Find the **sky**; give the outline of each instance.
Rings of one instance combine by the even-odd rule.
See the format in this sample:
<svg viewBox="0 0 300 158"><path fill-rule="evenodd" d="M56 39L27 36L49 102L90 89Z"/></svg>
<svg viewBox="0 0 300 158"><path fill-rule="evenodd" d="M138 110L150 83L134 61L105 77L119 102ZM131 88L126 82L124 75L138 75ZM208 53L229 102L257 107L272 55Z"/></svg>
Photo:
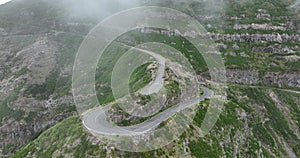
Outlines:
<svg viewBox="0 0 300 158"><path fill-rule="evenodd" d="M8 2L12 0L0 0L0 5Z"/></svg>

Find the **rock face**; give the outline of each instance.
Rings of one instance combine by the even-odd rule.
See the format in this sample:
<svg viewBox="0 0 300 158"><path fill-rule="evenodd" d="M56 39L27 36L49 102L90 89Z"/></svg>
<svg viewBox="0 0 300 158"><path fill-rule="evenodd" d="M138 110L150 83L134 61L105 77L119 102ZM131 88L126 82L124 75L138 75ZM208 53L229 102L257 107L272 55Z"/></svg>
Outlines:
<svg viewBox="0 0 300 158"><path fill-rule="evenodd" d="M226 73L227 81L231 83L246 84L253 85L257 85L259 82L259 72L256 70L237 70L229 69L225 71L227 72Z"/></svg>
<svg viewBox="0 0 300 158"><path fill-rule="evenodd" d="M33 40L26 45L23 46L13 41L19 36L13 36L9 35L4 38L7 43L12 43L12 45L6 46L0 53L1 54L0 61L0 72L1 76L0 81L0 103L1 109L0 126L0 142L6 142L4 143L0 143L0 154L7 155L25 145L41 133L74 113L70 108L74 105L72 96L69 94L62 97L54 98L50 96L48 98L40 99L33 97L28 91L32 86L41 87L49 82L45 80L53 73L53 70L57 68L56 58L57 48L57 44L49 38L51 37L47 35L32 36ZM9 146L13 146L13 148L8 148ZM15 51L14 48L18 47Z"/></svg>
<svg viewBox="0 0 300 158"><path fill-rule="evenodd" d="M272 53L277 54L291 54L295 53L294 49L296 49L296 50L300 48L291 48L285 47L283 48L277 45L272 45L274 46L260 47L253 47L252 50L254 52Z"/></svg>
<svg viewBox="0 0 300 158"><path fill-rule="evenodd" d="M198 38L209 39L226 41L245 42L291 42L296 43L300 42L300 35L298 34L291 34L293 35L285 34L280 34L276 33L268 34L250 34L246 33L238 34L223 34L213 33L209 32L205 34L201 34L193 32L187 32L181 33L183 32L178 32L155 29L148 28L144 28L139 30L143 33L154 33L171 36L179 36L177 35L185 36L193 38Z"/></svg>
<svg viewBox="0 0 300 158"><path fill-rule="evenodd" d="M300 73L295 72L293 73L272 72L268 72L263 78L260 78L259 73L258 71L254 70L232 70L228 69L226 70L227 76L227 81L230 83L246 84L251 85L257 85L261 83L266 86L273 86L281 88L300 88Z"/></svg>
<svg viewBox="0 0 300 158"><path fill-rule="evenodd" d="M295 87L300 88L300 74L298 73L284 73L274 72L270 72L265 75L263 80L264 84L270 86L287 87Z"/></svg>
<svg viewBox="0 0 300 158"><path fill-rule="evenodd" d="M56 124L64 119L69 116L71 115L69 114L65 114L57 115L53 117L50 113L45 113L44 117L38 116L35 117L40 117L44 119L42 119L36 120L30 123L21 122L17 122L12 120L10 121L6 124L1 127L0 128L0 132L1 142L6 142L0 145L1 148L3 153L9 154L7 150L15 150L25 145L30 141L35 138L42 132ZM3 148L9 146L10 146L14 143L14 148L8 149ZM2 150L4 149L5 151Z"/></svg>
<svg viewBox="0 0 300 158"><path fill-rule="evenodd" d="M30 46L25 48L18 52L17 53L15 57L20 59L22 62L18 67L20 70L24 68L28 69L31 73L32 75L30 81L33 82L29 84L40 84L44 83L46 78L55 67L55 56L55 52L57 52L57 50L55 42L51 41L46 37L42 37L35 40L36 42L31 45Z"/></svg>
<svg viewBox="0 0 300 158"><path fill-rule="evenodd" d="M245 29L263 30L277 30L286 31L286 27L282 26L275 26L267 24L257 24L254 23L250 24L236 24L234 25L234 29L238 30Z"/></svg>
<svg viewBox="0 0 300 158"><path fill-rule="evenodd" d="M62 58L60 54L67 55L66 51L62 52L64 46L58 41L64 38L68 38L66 32L60 31L49 31L47 27L41 26L31 30L39 20L31 17L24 17L24 21L28 20L28 24L20 25L18 23L19 21L13 18L7 18L6 22L11 25L12 29L8 26L3 25L3 15L8 16L0 10L0 101L0 157L4 157L9 156L34 139L41 133L66 118L76 113L70 88L70 82L72 71L67 71L72 68L72 63L67 64L67 58ZM68 51L73 53L74 41L69 44ZM42 17L50 21L51 17ZM58 32L66 33L62 37ZM61 24L56 27L69 26ZM64 28L56 28L49 26L57 30ZM59 64L59 60L63 61L63 64ZM42 93L43 97L36 97ZM27 7L21 11L26 12ZM23 19L23 15L14 15L19 16ZM73 40L79 37L73 36ZM34 10L33 12L37 12L40 10ZM35 13L38 15L41 13Z"/></svg>
<svg viewBox="0 0 300 158"><path fill-rule="evenodd" d="M248 70L230 69L226 69L226 75L228 84L229 83L239 84L248 85L261 85L274 87L283 88L300 88L300 73L296 72L289 73L277 72L268 72L262 77L260 76L260 72L257 70ZM199 80L204 81L210 77L207 76L209 76L208 72L204 72L200 77L199 75Z"/></svg>
<svg viewBox="0 0 300 158"><path fill-rule="evenodd" d="M300 42L300 35L296 34L292 35L284 34L223 34L210 33L203 35L203 34L196 36L196 37L212 39L217 40L231 41L242 42Z"/></svg>
<svg viewBox="0 0 300 158"><path fill-rule="evenodd" d="M270 21L271 19L270 20L271 16L272 15L265 13L258 13L256 16L256 18L262 20L266 20Z"/></svg>

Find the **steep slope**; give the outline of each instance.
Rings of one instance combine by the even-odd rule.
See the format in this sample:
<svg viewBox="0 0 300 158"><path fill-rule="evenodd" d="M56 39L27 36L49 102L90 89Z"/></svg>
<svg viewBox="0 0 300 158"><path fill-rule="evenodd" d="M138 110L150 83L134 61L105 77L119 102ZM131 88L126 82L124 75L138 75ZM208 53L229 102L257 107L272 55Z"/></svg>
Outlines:
<svg viewBox="0 0 300 158"><path fill-rule="evenodd" d="M15 157L34 156L40 157L63 156L85 157L91 154L95 157L108 155L115 156L147 157L159 156L163 157L172 156L177 157L183 154L198 157L217 157L221 156L260 157L299 157L300 144L299 131L300 127L299 108L300 102L299 98L300 82L300 60L299 9L295 8L293 1L252 0L200 1L141 1L139 5L156 5L170 7L183 11L191 15L201 22L210 33L203 38L211 38L215 40L226 62L228 82L230 82L228 92L229 97L223 112L215 128L203 139L199 139L193 129L200 125L206 106L199 104L199 112L192 127L177 141L162 149L146 153L132 153L122 152L112 149L104 142L97 145L99 141L83 130L74 105L71 90L71 80L72 66L77 50L88 31L107 15L122 9L138 5L139 3L116 5L115 1L111 2L109 9L99 11L102 5L93 0L89 5L83 5L84 12L78 11L83 1L73 2L68 0L62 1L30 0L16 0L0 7L0 157L6 157L20 150ZM145 34L135 31L125 42L130 45L130 41L138 42L159 41L167 44L172 42L181 43L185 40L178 37L171 37L157 33ZM98 88L99 98L103 104L112 101L110 86ZM199 74L202 78L209 79L205 68L200 59L195 61L198 66ZM109 84L110 75L106 74L109 70L101 69L100 78L105 77L106 80L100 80L98 86ZM94 10L89 10L90 6L94 6Z"/></svg>
<svg viewBox="0 0 300 158"><path fill-rule="evenodd" d="M15 157L57 157L108 157L177 157L181 156L210 157L220 157L224 156L229 157L299 157L299 112L299 98L300 94L288 93L284 91L271 88L263 88L261 87L255 88L235 86L233 84L228 91L229 95L229 99L216 125L208 136L199 139L196 128L200 126L206 111L209 101L198 105L199 110L189 130L182 135L180 139L161 149L149 152L141 153L129 153L116 150L105 142L98 140L83 130L80 119L76 116L63 121L49 130L45 132L37 139L32 142L15 155ZM278 103L285 108L284 112L278 107ZM282 96L277 101L274 96Z"/></svg>

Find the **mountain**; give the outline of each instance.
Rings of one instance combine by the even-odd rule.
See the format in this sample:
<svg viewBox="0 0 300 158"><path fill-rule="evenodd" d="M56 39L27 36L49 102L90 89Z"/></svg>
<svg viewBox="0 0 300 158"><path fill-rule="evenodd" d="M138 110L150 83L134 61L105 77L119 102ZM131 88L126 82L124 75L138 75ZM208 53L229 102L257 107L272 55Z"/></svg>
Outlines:
<svg viewBox="0 0 300 158"><path fill-rule="evenodd" d="M160 1L156 0L130 1L99 1L93 0L87 1L55 0L51 1L41 0L15 0L0 6L0 132L0 157L152 157L292 157L300 157L300 59L300 25L299 2L290 0L233 0L211 1L207 0L193 1ZM81 43L90 30L106 17L124 9L146 5L150 6L154 5L173 8L190 15L199 21L209 33L206 37L214 40L225 61L228 82L227 99L220 117L215 126L205 138L199 138L196 128L200 127L208 105L209 101L202 102L197 107L197 112L192 125L181 137L162 149L141 153L133 153L120 151L103 140L99 140L84 129L74 103L71 89L72 83L72 72L74 60ZM106 51L112 54L98 70L96 87L99 101L104 105L113 101L111 89L109 85L111 74L107 65L115 63L118 52L111 46ZM131 45L135 42L146 42L157 41L168 44L174 42L183 43L184 38L169 36L154 30L149 34L136 31L123 35L118 41ZM195 57L194 63L197 69L197 74L201 79L209 80L209 74L205 65L201 65L202 60ZM190 47L186 47L179 51L184 53Z"/></svg>

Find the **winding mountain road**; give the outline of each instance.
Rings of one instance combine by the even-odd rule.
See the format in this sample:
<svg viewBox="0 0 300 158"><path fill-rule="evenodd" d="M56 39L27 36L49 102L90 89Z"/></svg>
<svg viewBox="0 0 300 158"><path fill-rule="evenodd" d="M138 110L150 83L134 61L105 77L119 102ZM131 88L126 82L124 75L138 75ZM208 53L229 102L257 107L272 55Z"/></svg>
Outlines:
<svg viewBox="0 0 300 158"><path fill-rule="evenodd" d="M88 111L83 114L83 126L89 131L94 134L109 135L130 136L139 135L147 132L154 129L158 126L163 122L167 120L173 116L177 113L185 109L193 106L204 100L213 97L213 92L209 89L203 86L199 87L205 92L202 96L183 102L171 107L166 110L139 124L130 126L122 127L114 125L113 123L109 121L106 114L110 108L113 103L107 105L103 107L99 107L92 109ZM152 56L157 60L158 64L158 69L155 80L149 84L139 91L141 94L148 95L159 92L160 89L163 88L163 78L165 70L165 63L166 59L159 55L149 51L137 48L133 48L148 54Z"/></svg>
<svg viewBox="0 0 300 158"><path fill-rule="evenodd" d="M157 60L158 66L156 76L154 80L149 84L140 90L139 92L144 95L149 95L154 93L158 93L163 86L164 79L163 78L165 71L165 67L166 59L160 55L147 50L136 48L134 48L134 49L152 56Z"/></svg>

